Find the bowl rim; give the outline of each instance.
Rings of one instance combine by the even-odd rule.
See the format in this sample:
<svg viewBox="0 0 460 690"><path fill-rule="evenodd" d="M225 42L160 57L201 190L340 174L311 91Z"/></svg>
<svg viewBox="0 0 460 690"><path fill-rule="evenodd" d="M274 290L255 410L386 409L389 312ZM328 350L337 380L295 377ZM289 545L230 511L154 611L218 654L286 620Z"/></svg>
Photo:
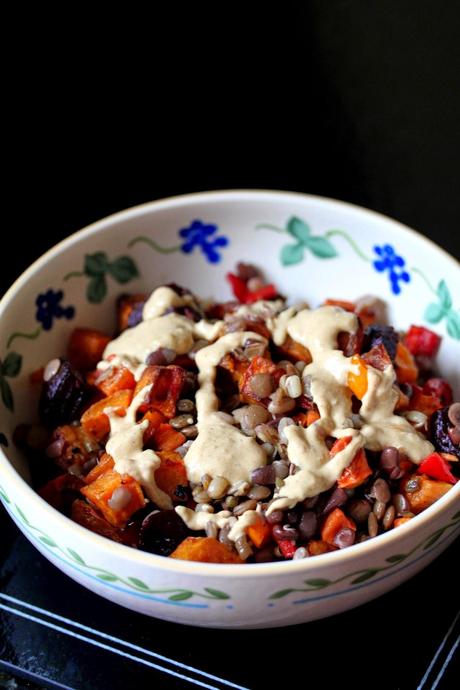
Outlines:
<svg viewBox="0 0 460 690"><path fill-rule="evenodd" d="M138 566L155 567L160 570L195 575L222 577L238 575L248 577L264 574L273 576L306 572L344 563L357 557L370 557L381 548L398 541L400 537L414 535L438 513L448 512L460 496L460 482L435 503L404 526L404 530L392 530L379 536L343 549L304 559L254 564L248 564L242 569L236 564L224 564L206 563L167 558L114 542L95 533L73 521L44 501L15 469L0 446L0 468L9 476L8 483L15 484L23 498L36 503L37 510L51 521L57 521L59 529L65 532L70 529L80 541L92 542L95 549L99 548L124 561L134 561ZM80 241L116 224L150 212L184 207L191 203L215 201L261 201L276 198L286 200L304 200L323 206L344 208L386 224L415 239L440 254L458 270L460 263L445 250L430 239L402 223L376 211L351 203L317 195L280 190L254 189L231 189L198 192L174 196L147 202L119 211L94 222L57 243L38 258L17 278L0 300L0 319L19 289L23 287L34 274L45 266L47 262Z"/></svg>

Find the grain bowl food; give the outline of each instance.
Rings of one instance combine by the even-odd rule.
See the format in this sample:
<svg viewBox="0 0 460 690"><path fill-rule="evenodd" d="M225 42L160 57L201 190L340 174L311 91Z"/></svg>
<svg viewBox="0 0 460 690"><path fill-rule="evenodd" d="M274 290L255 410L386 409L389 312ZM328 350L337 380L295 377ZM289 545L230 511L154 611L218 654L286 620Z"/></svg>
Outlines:
<svg viewBox="0 0 460 690"><path fill-rule="evenodd" d="M412 325L402 334L387 323L384 302L370 296L351 302L329 299L316 309L299 302L291 305L254 265L241 263L227 277L235 298L224 302L204 300L177 284L161 285L148 294L123 295L117 300L117 336L79 327L72 332L65 356L53 359L32 375L32 384L40 387L39 426L19 425L14 439L29 455L36 489L46 501L81 525L116 542L174 559L239 564L306 558L346 548L405 525L449 491L459 478L460 402L454 402L451 385L436 374L436 357L442 338L425 327Z"/></svg>

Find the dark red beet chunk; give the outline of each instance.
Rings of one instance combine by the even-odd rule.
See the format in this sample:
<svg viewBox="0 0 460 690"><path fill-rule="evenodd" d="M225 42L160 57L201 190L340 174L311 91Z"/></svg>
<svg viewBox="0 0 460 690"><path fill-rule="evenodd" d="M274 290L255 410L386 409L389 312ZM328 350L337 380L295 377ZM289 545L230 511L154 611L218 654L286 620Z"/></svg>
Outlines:
<svg viewBox="0 0 460 690"><path fill-rule="evenodd" d="M61 360L60 368L54 376L48 381L43 383L39 405L39 414L41 422L47 427L54 428L60 425L69 423L80 418L84 407L88 400L90 394L89 389L82 377L71 365L67 360Z"/></svg>
<svg viewBox="0 0 460 690"><path fill-rule="evenodd" d="M395 359L397 346L399 339L398 334L392 326L371 325L365 330L363 346L363 351L366 352L381 344L383 345L392 361Z"/></svg>
<svg viewBox="0 0 460 690"><path fill-rule="evenodd" d="M172 510L166 511L152 512L143 520L139 536L139 549L164 556L169 556L188 535L188 529L180 517Z"/></svg>

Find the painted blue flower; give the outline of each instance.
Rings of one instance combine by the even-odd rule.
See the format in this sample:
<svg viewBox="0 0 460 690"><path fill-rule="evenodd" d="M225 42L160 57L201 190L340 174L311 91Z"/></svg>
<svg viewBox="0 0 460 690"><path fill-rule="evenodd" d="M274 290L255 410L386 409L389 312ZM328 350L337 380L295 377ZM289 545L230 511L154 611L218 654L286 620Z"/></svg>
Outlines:
<svg viewBox="0 0 460 690"><path fill-rule="evenodd" d="M179 233L185 240L180 249L185 253L191 253L196 246L200 247L207 260L212 263L217 263L222 259L217 249L219 247L226 247L229 243L228 237L223 236L217 237L213 237L218 230L217 226L213 224L206 224L199 220L194 220L189 227L181 229Z"/></svg>
<svg viewBox="0 0 460 690"><path fill-rule="evenodd" d="M388 271L392 292L396 295L400 294L401 290L399 283L402 282L409 283L411 278L409 273L403 269L406 262L401 256L397 255L393 247L388 244L381 246L374 246L374 250L378 257L373 263L375 269L379 272L384 272Z"/></svg>
<svg viewBox="0 0 460 690"><path fill-rule="evenodd" d="M75 310L73 306L63 307L60 303L64 296L63 290L56 291L56 292L50 289L46 292L38 295L36 301L37 310L36 314L36 318L42 325L44 330L49 331L52 327L54 318L60 319L61 318L72 319L75 314Z"/></svg>

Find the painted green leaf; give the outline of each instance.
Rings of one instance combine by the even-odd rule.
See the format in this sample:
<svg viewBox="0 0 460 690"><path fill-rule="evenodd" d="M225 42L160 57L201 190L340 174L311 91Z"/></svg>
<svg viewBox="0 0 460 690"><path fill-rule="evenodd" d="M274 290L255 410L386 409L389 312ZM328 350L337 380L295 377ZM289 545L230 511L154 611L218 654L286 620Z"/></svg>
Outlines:
<svg viewBox="0 0 460 690"><path fill-rule="evenodd" d="M331 584L331 581L327 579L322 579L318 578L316 579L310 579L305 581L305 584L317 588L322 588L327 586Z"/></svg>
<svg viewBox="0 0 460 690"><path fill-rule="evenodd" d="M10 411L14 411L14 401L12 392L10 386L4 377L0 378L0 382L1 396L4 404Z"/></svg>
<svg viewBox="0 0 460 690"><path fill-rule="evenodd" d="M133 577L127 577L128 581L133 585L138 588L147 591L149 591L150 588L144 582L137 578Z"/></svg>
<svg viewBox="0 0 460 690"><path fill-rule="evenodd" d="M304 253L304 249L303 245L299 243L294 245L286 245L282 247L280 257L281 262L284 266L293 265L299 263L303 260Z"/></svg>
<svg viewBox="0 0 460 690"><path fill-rule="evenodd" d="M359 584L368 580L375 576L379 571L378 569L369 569L353 580L352 580L351 584Z"/></svg>
<svg viewBox="0 0 460 690"><path fill-rule="evenodd" d="M288 222L286 228L288 233L297 239L300 243L304 243L306 244L311 234L311 230L309 226L302 220L297 217L291 217Z"/></svg>
<svg viewBox="0 0 460 690"><path fill-rule="evenodd" d="M1 371L4 376L11 377L16 377L20 372L22 364L22 356L15 352L9 352L2 364Z"/></svg>
<svg viewBox="0 0 460 690"><path fill-rule="evenodd" d="M43 535L39 537L39 540L46 545L47 545L54 548L55 547L57 547L57 545L55 541L49 537L45 535Z"/></svg>
<svg viewBox="0 0 460 690"><path fill-rule="evenodd" d="M84 560L77 552L70 548L66 548L71 557L77 562L81 565L86 565L85 561Z"/></svg>
<svg viewBox="0 0 460 690"><path fill-rule="evenodd" d="M279 599L284 597L295 591L295 590L291 588L289 589L280 590L271 595L270 595L269 599Z"/></svg>
<svg viewBox="0 0 460 690"><path fill-rule="evenodd" d="M445 315L445 311L441 304L435 303L430 303L424 312L424 317L428 322L433 324L437 323L441 321Z"/></svg>
<svg viewBox="0 0 460 690"><path fill-rule="evenodd" d="M438 541L444 532L444 529L440 529L435 532L428 540L423 546L423 550L426 550Z"/></svg>
<svg viewBox="0 0 460 690"><path fill-rule="evenodd" d="M213 588L205 587L205 591L217 599L226 600L230 599L229 595L219 590Z"/></svg>
<svg viewBox="0 0 460 690"><path fill-rule="evenodd" d="M21 519L26 525L30 526L29 520L28 519L24 513L19 507L20 506L15 505L16 511L20 517Z"/></svg>
<svg viewBox="0 0 460 690"><path fill-rule="evenodd" d="M450 336L460 341L460 314L452 310L448 313L447 320L447 331Z"/></svg>
<svg viewBox="0 0 460 690"><path fill-rule="evenodd" d="M314 237L309 237L307 242L305 243L312 253L319 258L331 258L337 256L337 251L329 240L325 237L313 236Z"/></svg>
<svg viewBox="0 0 460 690"><path fill-rule="evenodd" d="M110 582L115 582L119 579L116 575L106 572L107 573L102 573L97 575L98 578L105 581Z"/></svg>
<svg viewBox="0 0 460 690"><path fill-rule="evenodd" d="M103 301L107 293L107 286L104 274L92 278L89 282L87 288L87 295L88 301L92 303L97 304Z"/></svg>
<svg viewBox="0 0 460 690"><path fill-rule="evenodd" d="M444 280L441 280L436 291L442 305L446 311L450 309L452 305L452 301L451 297L450 292Z"/></svg>
<svg viewBox="0 0 460 690"><path fill-rule="evenodd" d="M0 491L0 496L4 502L8 504L10 503L10 499L9 498L6 494L1 488Z"/></svg>
<svg viewBox="0 0 460 690"><path fill-rule="evenodd" d="M116 281L123 284L128 282L139 275L139 273L135 263L129 256L120 256L108 266L108 271Z"/></svg>
<svg viewBox="0 0 460 690"><path fill-rule="evenodd" d="M174 601L183 601L189 599L193 596L193 592L186 590L182 590L177 593L172 595L168 597L169 600Z"/></svg>
<svg viewBox="0 0 460 690"><path fill-rule="evenodd" d="M407 555L401 554L397 554L386 558L386 560L387 562L392 563L397 563L402 561L406 559L407 557Z"/></svg>
<svg viewBox="0 0 460 690"><path fill-rule="evenodd" d="M87 276L91 277L100 276L104 274L108 269L109 263L105 252L97 252L93 254L85 256L84 267L84 271Z"/></svg>

